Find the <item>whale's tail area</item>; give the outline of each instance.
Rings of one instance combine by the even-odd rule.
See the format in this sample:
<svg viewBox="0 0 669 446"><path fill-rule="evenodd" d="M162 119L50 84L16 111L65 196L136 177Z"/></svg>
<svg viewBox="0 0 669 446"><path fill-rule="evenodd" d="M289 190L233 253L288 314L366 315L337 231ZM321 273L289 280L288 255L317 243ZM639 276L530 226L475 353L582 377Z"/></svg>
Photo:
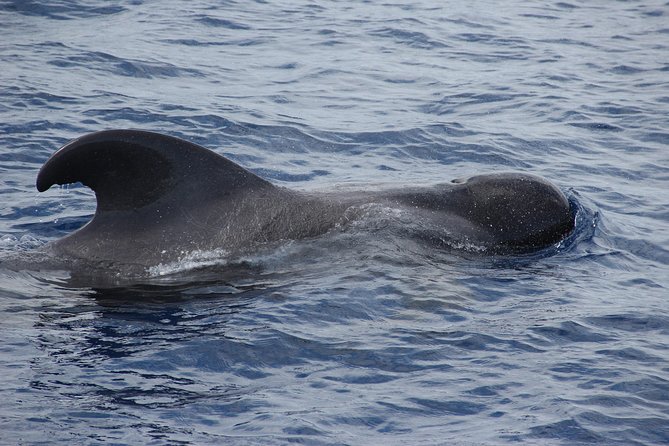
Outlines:
<svg viewBox="0 0 669 446"><path fill-rule="evenodd" d="M163 199L170 194L185 202L195 200L200 201L251 189L255 190L274 186L268 182L229 160L207 149L179 138L146 131L134 130L110 130L92 133L71 141L53 154L40 170L35 184L41 193L55 184L59 185L80 182L95 191L98 204L98 214L108 211L137 209Z"/></svg>

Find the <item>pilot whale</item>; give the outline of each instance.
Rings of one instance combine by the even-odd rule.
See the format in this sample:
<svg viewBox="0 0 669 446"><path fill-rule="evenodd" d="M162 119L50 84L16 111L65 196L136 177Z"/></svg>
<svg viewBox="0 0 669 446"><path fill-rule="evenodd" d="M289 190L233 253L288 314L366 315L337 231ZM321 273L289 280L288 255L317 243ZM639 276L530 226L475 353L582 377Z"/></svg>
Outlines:
<svg viewBox="0 0 669 446"><path fill-rule="evenodd" d="M407 212L434 227L443 228L443 238L452 241L452 247L464 242L494 254L510 254L537 250L558 242L574 230L574 216L568 200L558 187L538 176L522 173L497 173L480 175L425 187L408 187L379 191L308 193L277 186L210 150L182 139L153 132L126 129L95 132L71 141L55 152L42 167L37 177L36 186L41 193L52 186L79 182L95 191L97 207L93 218L82 228L47 245L46 249L56 256L93 261L149 266L177 260L190 251L223 249L227 252L238 252L260 244L316 237L334 229L344 219L356 218L365 205L378 204Z"/></svg>

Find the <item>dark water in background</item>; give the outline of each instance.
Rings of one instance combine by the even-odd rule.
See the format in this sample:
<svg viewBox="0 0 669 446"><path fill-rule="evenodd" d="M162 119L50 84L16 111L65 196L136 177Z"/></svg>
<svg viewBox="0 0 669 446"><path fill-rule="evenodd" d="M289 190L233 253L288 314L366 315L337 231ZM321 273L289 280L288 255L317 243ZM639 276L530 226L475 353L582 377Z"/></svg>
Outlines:
<svg viewBox="0 0 669 446"><path fill-rule="evenodd" d="M381 229L270 248L231 270L219 259L165 267L151 283L100 290L74 288L67 272L14 272L0 268L0 441L4 444L381 444L669 444L669 112L669 3L661 1L507 2L166 1L62 1L0 0L0 253L19 256L86 223L96 204L89 190L77 186L37 195L33 183L41 163L64 142L89 131L121 127L143 128L180 136L214 149L280 185L306 190L436 183L483 171L523 170L546 176L562 186L579 207L578 232L566 245L526 259L469 258L414 245Z"/></svg>

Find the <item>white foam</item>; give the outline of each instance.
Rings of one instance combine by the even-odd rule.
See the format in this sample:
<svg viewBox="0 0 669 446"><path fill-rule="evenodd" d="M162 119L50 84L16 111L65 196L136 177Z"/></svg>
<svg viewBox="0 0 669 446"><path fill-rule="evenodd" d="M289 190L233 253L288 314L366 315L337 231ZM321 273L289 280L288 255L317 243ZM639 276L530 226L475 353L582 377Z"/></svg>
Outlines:
<svg viewBox="0 0 669 446"><path fill-rule="evenodd" d="M147 268L148 275L152 277L159 277L200 268L211 266L228 264L229 258L229 252L225 248L206 251L197 250L189 252L183 252L181 256L176 260L171 262L163 263Z"/></svg>
<svg viewBox="0 0 669 446"><path fill-rule="evenodd" d="M13 235L9 235L0 236L0 250L7 251L26 251L33 250L42 246L46 243L30 235L24 235L19 238Z"/></svg>

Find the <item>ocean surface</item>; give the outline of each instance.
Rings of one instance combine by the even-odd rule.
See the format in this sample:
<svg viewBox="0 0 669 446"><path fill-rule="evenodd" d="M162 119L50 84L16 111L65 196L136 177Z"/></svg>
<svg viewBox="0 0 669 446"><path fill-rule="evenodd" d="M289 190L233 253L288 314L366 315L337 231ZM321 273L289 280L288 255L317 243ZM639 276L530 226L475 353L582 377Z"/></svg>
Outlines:
<svg viewBox="0 0 669 446"><path fill-rule="evenodd" d="M669 3L662 1L418 1L0 0L0 444L5 445L208 445L443 445L669 445ZM25 257L88 222L96 208L92 191L78 184L38 194L33 183L41 164L61 145L88 132L113 128L139 128L178 136L212 149L278 185L305 191L377 189L434 184L482 172L521 171L545 176L560 186L576 209L576 232L565 242L531 255L494 257L414 243L387 229L395 216L379 213L375 225L303 241L278 244L234 261L222 255L198 255L151 269L143 281L83 284L69 271L3 267L3 259Z"/></svg>

